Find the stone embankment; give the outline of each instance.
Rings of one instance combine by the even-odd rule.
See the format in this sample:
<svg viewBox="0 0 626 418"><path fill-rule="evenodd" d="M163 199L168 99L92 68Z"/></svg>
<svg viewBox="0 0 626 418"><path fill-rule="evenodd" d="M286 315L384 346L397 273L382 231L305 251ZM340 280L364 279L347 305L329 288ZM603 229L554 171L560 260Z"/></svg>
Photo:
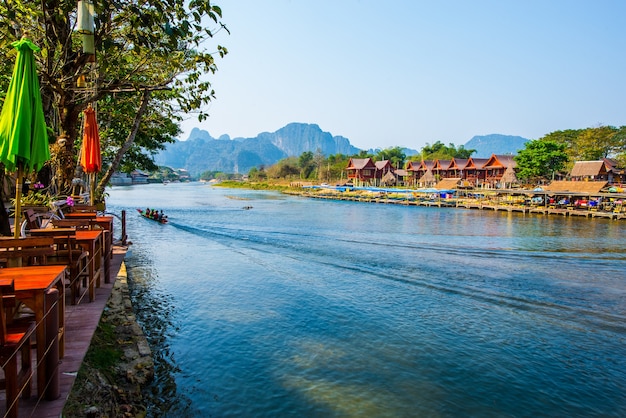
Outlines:
<svg viewBox="0 0 626 418"><path fill-rule="evenodd" d="M142 388L151 381L154 375L154 367L152 354L142 330L137 323L130 298L125 266L123 263L93 339L64 408L63 417L144 417L146 413L145 401L142 396Z"/></svg>

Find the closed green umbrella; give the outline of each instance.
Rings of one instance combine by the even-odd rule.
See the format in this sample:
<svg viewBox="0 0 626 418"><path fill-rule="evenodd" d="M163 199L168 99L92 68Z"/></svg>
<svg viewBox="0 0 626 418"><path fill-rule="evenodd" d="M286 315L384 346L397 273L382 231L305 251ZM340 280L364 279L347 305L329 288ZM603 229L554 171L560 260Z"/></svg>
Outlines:
<svg viewBox="0 0 626 418"><path fill-rule="evenodd" d="M47 130L44 115L38 77L33 53L41 49L24 37L20 40L11 44L18 50L15 66L0 116L0 161L4 163L6 170L12 172L17 170L16 187L15 226L15 238L19 237L19 224L21 213L21 185L22 177L32 171L38 172L50 157Z"/></svg>

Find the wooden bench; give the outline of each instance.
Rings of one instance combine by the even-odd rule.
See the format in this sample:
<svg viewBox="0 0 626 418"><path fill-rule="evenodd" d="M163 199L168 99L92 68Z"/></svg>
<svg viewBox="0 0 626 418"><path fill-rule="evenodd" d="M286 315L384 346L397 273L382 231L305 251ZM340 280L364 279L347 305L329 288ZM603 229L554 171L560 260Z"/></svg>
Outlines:
<svg viewBox="0 0 626 418"><path fill-rule="evenodd" d="M28 265L47 265L47 257L55 255L54 240L50 237L34 237L18 238L0 237L0 264L7 268L11 263L13 266Z"/></svg>

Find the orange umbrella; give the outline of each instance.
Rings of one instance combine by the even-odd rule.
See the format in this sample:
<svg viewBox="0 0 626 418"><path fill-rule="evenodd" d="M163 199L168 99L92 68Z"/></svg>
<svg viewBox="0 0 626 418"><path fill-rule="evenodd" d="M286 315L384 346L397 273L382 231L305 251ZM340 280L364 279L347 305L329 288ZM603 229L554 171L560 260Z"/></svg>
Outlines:
<svg viewBox="0 0 626 418"><path fill-rule="evenodd" d="M94 205L95 179L95 173L100 171L102 164L100 146L100 141L95 111L91 105L84 111L84 125L83 142L81 152L80 163L83 168L84 172L90 174L90 186L91 190L90 197L90 204Z"/></svg>

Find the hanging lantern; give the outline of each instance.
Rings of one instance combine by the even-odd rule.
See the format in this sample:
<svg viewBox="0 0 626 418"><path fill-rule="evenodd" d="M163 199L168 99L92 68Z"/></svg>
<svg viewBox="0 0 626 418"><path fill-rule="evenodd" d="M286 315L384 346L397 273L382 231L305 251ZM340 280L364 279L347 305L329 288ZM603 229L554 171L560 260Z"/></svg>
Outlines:
<svg viewBox="0 0 626 418"><path fill-rule="evenodd" d="M94 6L92 2L87 0L79 0L78 2L76 30L82 34L94 34Z"/></svg>
<svg viewBox="0 0 626 418"><path fill-rule="evenodd" d="M76 83L76 84L78 88L82 88L86 87L86 79L85 75L80 75L77 80Z"/></svg>
<svg viewBox="0 0 626 418"><path fill-rule="evenodd" d="M95 54L95 48L94 35L92 34L82 34L83 53L86 54Z"/></svg>

